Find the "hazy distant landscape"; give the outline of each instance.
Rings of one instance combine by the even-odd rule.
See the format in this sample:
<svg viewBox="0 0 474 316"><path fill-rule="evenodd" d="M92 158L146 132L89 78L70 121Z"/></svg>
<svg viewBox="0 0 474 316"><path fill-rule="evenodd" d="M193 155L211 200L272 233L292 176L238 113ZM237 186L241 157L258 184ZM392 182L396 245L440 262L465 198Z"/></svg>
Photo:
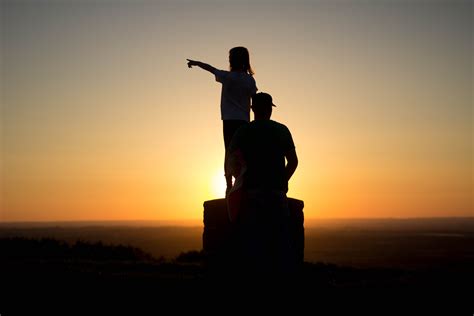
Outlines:
<svg viewBox="0 0 474 316"><path fill-rule="evenodd" d="M305 224L305 261L330 263L340 265L368 268L373 267L390 267L413 268L464 263L474 263L474 218L437 218L427 219L313 220ZM22 237L35 239L44 238L51 238L73 243L77 240L115 245L128 245L139 248L157 258L172 259L181 253L196 250L201 250L203 226L164 226L158 222L72 222L67 223L4 223L0 225L0 238Z"/></svg>

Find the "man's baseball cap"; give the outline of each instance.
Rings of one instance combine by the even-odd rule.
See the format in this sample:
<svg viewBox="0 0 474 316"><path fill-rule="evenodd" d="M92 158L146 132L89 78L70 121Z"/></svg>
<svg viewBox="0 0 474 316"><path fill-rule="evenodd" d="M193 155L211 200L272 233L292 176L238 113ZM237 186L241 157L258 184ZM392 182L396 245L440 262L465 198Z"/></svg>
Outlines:
<svg viewBox="0 0 474 316"><path fill-rule="evenodd" d="M266 93L261 92L254 95L253 94L252 101L252 107L257 106L264 106L266 105L271 106L269 105L276 107L276 106L272 101L272 97L271 95Z"/></svg>

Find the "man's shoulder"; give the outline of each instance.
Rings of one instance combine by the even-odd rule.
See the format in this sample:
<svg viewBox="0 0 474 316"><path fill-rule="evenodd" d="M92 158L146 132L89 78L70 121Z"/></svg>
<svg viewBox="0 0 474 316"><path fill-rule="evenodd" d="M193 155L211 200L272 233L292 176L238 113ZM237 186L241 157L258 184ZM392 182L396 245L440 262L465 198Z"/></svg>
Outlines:
<svg viewBox="0 0 474 316"><path fill-rule="evenodd" d="M271 124L273 124L273 126L276 126L274 127L281 131L286 131L284 132L288 131L289 133L289 130L287 126L281 123L276 121L270 120Z"/></svg>
<svg viewBox="0 0 474 316"><path fill-rule="evenodd" d="M251 127L253 126L258 127L262 126L278 129L288 130L287 126L283 124L273 120L263 120L259 121L257 120L253 120L248 124L250 128Z"/></svg>
<svg viewBox="0 0 474 316"><path fill-rule="evenodd" d="M242 124L235 132L233 138L239 139L239 140L245 136L249 128L250 124L250 123L248 124Z"/></svg>
<svg viewBox="0 0 474 316"><path fill-rule="evenodd" d="M260 121L256 121L254 120L247 126L249 131L249 133L258 133L256 134L262 133L266 131L265 133L270 133L274 135L278 135L285 138L287 137L291 137L291 133L287 126L281 123L271 120Z"/></svg>

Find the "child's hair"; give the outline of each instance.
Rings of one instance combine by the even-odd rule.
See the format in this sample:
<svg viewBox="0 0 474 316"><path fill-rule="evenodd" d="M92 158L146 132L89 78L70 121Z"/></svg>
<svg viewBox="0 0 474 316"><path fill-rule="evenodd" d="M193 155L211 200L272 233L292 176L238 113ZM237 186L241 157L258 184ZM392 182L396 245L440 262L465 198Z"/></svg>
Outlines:
<svg viewBox="0 0 474 316"><path fill-rule="evenodd" d="M254 72L251 67L250 64L249 52L248 52L247 48L243 47L233 47L229 52L230 71L244 71L249 74L253 76Z"/></svg>

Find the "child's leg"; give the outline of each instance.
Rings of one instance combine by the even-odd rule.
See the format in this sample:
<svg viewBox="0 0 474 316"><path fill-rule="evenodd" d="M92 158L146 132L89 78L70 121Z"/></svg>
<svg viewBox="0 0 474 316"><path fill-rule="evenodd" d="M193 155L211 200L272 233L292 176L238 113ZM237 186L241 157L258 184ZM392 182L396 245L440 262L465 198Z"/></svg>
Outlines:
<svg viewBox="0 0 474 316"><path fill-rule="evenodd" d="M233 135L234 135L238 128L239 128L243 125L248 123L247 122L242 120L223 120L223 129L225 148L225 152L224 169L227 187L226 191L226 195L229 192L232 187L233 183L232 182L232 176L230 175L230 171L227 165L227 150L229 147L232 140Z"/></svg>
<svg viewBox="0 0 474 316"><path fill-rule="evenodd" d="M232 121L224 120L223 123L223 128L224 140L225 148L224 169L224 174L226 181L227 188L226 189L226 195L230 190L232 186L232 177L230 171L228 167L227 158L228 153L227 150L229 146L232 139L233 134L232 131Z"/></svg>
<svg viewBox="0 0 474 316"><path fill-rule="evenodd" d="M227 197L227 195L230 191L231 190L233 185L232 180L232 176L225 176L226 180L226 191L225 193Z"/></svg>
<svg viewBox="0 0 474 316"><path fill-rule="evenodd" d="M227 148L225 154L224 169L224 173L226 180L227 189L226 190L226 195L231 188L233 183L232 182L232 176L230 172L229 168L227 164Z"/></svg>

